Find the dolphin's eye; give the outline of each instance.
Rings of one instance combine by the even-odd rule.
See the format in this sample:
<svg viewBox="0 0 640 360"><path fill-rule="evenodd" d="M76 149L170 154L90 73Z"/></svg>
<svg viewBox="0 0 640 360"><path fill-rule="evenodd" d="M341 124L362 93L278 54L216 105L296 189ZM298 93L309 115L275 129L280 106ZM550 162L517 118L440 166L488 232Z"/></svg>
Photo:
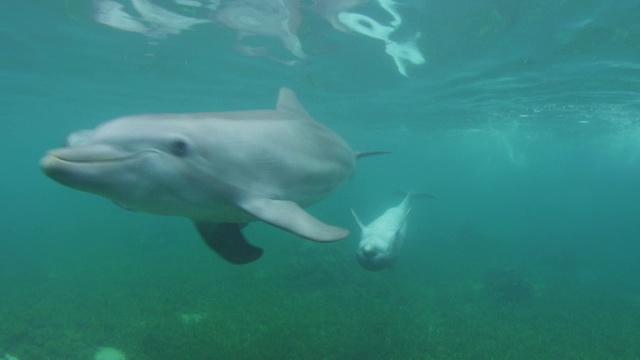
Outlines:
<svg viewBox="0 0 640 360"><path fill-rule="evenodd" d="M189 151L189 147L186 141L181 139L177 139L177 140L172 141L169 146L169 149L172 154L179 157L183 157L187 155Z"/></svg>

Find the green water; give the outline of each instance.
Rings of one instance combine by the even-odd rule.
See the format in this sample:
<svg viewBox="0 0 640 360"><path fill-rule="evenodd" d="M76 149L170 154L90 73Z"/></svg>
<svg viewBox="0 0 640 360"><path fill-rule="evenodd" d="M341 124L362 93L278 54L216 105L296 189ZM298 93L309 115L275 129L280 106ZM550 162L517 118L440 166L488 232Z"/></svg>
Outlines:
<svg viewBox="0 0 640 360"><path fill-rule="evenodd" d="M640 359L640 101L640 3L636 1L403 1L397 8L404 21L392 38L399 43L421 33L415 44L426 60L422 65L407 64L407 77L402 76L380 40L336 30L305 1L301 1L298 37L307 58L297 58L277 39L264 36L237 38L237 32L211 20L217 11L160 0L154 3L172 13L209 21L173 35L127 32L95 21L95 1L28 1L0 4L0 108L2 112L2 213L0 245L0 351L25 360L93 359L98 347L116 347L132 360L195 359ZM280 86L292 87L311 115L344 137L355 150L390 150L390 155L360 161L355 178L309 211L323 221L352 230L350 237L334 244L317 244L259 222L245 228L247 239L266 250L262 259L249 265L231 266L206 247L189 221L126 211L105 199L63 187L44 176L37 163L47 150L61 146L66 135L122 115L155 112L189 112L273 108ZM401 199L391 194L400 189L435 194L436 200L419 200L411 211L406 242L395 268L380 272L365 272L354 259L360 232L349 211L353 207L367 224ZM374 1L353 9L387 24L390 18ZM238 44L268 48L269 56L247 56L238 51ZM131 19L140 19L131 0L118 0ZM288 66L272 58L298 62Z"/></svg>

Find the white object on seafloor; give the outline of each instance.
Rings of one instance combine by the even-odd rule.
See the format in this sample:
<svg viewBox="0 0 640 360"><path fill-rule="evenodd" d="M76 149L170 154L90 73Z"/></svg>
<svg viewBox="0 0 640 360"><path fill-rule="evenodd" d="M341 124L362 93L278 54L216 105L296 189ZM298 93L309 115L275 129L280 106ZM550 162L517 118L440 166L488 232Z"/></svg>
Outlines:
<svg viewBox="0 0 640 360"><path fill-rule="evenodd" d="M19 360L18 358L7 353L5 353L3 357L0 360Z"/></svg>
<svg viewBox="0 0 640 360"><path fill-rule="evenodd" d="M102 347L100 348L99 348L94 356L94 360L126 360L126 358L123 352L119 350L112 347Z"/></svg>

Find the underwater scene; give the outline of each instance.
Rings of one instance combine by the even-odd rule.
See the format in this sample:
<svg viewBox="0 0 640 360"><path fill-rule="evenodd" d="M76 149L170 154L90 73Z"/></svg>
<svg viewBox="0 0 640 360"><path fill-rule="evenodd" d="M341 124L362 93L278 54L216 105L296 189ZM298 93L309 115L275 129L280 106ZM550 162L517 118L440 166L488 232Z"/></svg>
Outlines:
<svg viewBox="0 0 640 360"><path fill-rule="evenodd" d="M3 162L0 255L0 360L443 359L640 359L640 2L636 0L459 0L29 0L0 2L0 100Z"/></svg>

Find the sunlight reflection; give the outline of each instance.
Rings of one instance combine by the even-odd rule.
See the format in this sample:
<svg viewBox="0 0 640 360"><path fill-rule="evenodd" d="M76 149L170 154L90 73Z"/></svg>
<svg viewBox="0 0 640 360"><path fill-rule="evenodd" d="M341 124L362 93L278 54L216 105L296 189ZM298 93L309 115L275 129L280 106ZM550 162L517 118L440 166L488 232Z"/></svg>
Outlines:
<svg viewBox="0 0 640 360"><path fill-rule="evenodd" d="M310 9L300 9L299 0L175 0L172 8L158 5L152 0L94 0L94 17L95 21L119 30L137 33L153 38L164 38L168 35L175 35L196 25L215 22L237 32L236 51L248 56L259 56L290 65L299 63L308 57L298 36L298 29L304 19L314 14L322 16L334 29L345 33L362 35L383 41L386 53L392 57L399 72L408 77L407 64L420 65L426 62L416 43L421 34L417 31L411 36L396 40L394 35L404 22L397 8L397 3L392 0L377 0L365 8L361 8L367 0L316 0ZM267 45L246 44L242 41L247 37L261 36L278 39L293 58L287 59L274 55L273 50ZM387 23L383 23L359 11L371 10L371 6L377 6L392 18Z"/></svg>

